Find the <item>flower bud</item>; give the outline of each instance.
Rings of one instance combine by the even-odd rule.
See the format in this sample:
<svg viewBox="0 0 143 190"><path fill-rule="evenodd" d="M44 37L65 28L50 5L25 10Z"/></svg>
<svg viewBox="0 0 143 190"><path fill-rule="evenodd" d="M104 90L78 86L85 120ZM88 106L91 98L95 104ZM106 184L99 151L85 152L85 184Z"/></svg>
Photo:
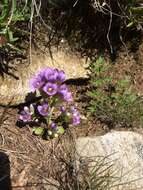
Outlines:
<svg viewBox="0 0 143 190"><path fill-rule="evenodd" d="M56 132L54 135L55 139L56 138L59 136Z"/></svg>
<svg viewBox="0 0 143 190"><path fill-rule="evenodd" d="M51 136L52 135L52 131L48 130L48 135Z"/></svg>

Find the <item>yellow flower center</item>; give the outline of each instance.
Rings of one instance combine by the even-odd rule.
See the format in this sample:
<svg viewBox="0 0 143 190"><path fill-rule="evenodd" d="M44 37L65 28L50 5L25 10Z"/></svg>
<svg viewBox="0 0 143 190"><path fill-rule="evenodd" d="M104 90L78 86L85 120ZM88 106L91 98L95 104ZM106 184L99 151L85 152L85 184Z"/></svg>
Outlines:
<svg viewBox="0 0 143 190"><path fill-rule="evenodd" d="M49 88L48 91L51 92L52 90L52 88Z"/></svg>

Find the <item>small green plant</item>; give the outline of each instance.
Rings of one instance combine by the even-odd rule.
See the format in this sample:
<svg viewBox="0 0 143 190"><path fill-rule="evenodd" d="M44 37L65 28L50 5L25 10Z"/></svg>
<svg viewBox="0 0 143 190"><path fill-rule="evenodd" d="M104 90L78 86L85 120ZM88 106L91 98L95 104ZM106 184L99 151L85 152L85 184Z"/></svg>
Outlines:
<svg viewBox="0 0 143 190"><path fill-rule="evenodd" d="M109 159L111 155L107 156L83 157L78 158L80 159L75 160L75 158L72 158L68 156L68 158L57 158L58 163L59 167L54 174L51 179L55 181L56 181L56 185L55 185L51 183L51 184L55 189L60 190L110 190L122 188L123 190L125 185L130 184L130 180L129 182L121 182L123 178L123 177L119 172L114 166L114 163Z"/></svg>
<svg viewBox="0 0 143 190"><path fill-rule="evenodd" d="M18 1L14 0L8 1L10 0L2 0L2 2L0 4L0 14L1 12L0 19L0 39L1 37L0 43L0 47L7 46L19 52L21 52L20 50L13 45L13 43L19 39L18 37L15 37L15 33L18 32L16 26L17 23L19 22L28 21L30 18L30 7L29 7L31 0L29 2L28 0L26 4L18 4Z"/></svg>
<svg viewBox="0 0 143 190"><path fill-rule="evenodd" d="M141 21L143 17L143 7L141 3L139 2L141 1L133 0L128 0L127 13L128 11L128 22L127 27L129 28L134 27L141 28L142 21Z"/></svg>
<svg viewBox="0 0 143 190"><path fill-rule="evenodd" d="M124 127L143 126L143 104L141 98L132 90L131 85L130 78L126 76L123 80L117 80L117 81L107 75L109 75L109 70L112 66L107 65L102 57L99 57L96 62L91 64L91 71L92 71L90 83L91 88L88 92L87 94L90 100L88 107L89 113L94 116L95 116L101 121L105 123L110 127Z"/></svg>

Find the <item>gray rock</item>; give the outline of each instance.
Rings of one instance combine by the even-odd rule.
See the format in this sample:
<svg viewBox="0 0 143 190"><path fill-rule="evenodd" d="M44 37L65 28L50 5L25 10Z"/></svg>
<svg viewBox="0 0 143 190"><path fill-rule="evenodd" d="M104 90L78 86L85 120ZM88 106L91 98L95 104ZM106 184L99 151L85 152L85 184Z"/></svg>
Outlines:
<svg viewBox="0 0 143 190"><path fill-rule="evenodd" d="M98 155L99 156L103 156L103 157L107 156L108 163L113 164L112 168L113 174L112 172L112 176L117 177L117 181L111 184L112 188L110 189L115 189L128 190L132 189L136 190L139 189L143 189L143 136L140 134L133 132L125 132L121 131L123 132L112 132L107 134L103 136L87 137L79 138L76 143L76 146L78 155L87 159L95 157L94 158L95 161ZM116 184L121 184L120 186L116 187L113 185L118 185Z"/></svg>
<svg viewBox="0 0 143 190"><path fill-rule="evenodd" d="M70 53L66 50L53 50L53 59L51 59L51 56L47 54L47 55L38 56L35 52L32 55L32 60L30 64L28 63L18 64L18 65L12 72L12 73L16 78L10 75L5 75L4 78L0 75L0 105L8 105L8 104L12 105L16 105L24 102L26 96L29 92L30 91L29 86L29 79L34 75L40 70L47 67L51 67L61 69L65 71L67 78L68 79L87 78L87 69L85 69L85 64L87 67L86 60L86 59L72 53Z"/></svg>

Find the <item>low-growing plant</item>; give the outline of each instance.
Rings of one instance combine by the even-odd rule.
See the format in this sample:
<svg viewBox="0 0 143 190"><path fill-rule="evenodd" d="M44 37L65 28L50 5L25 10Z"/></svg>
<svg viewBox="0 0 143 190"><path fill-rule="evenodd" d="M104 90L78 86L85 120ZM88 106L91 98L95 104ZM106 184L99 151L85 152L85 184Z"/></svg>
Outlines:
<svg viewBox="0 0 143 190"><path fill-rule="evenodd" d="M131 171L127 172L126 174L122 174L119 169L114 167L113 159L111 162L110 157L112 155L106 156L102 156L88 157L88 155L85 157L80 157L79 159L75 160L72 158L57 158L59 168L56 170L54 170L54 174L51 177L51 181L55 181L55 184L47 180L51 186L58 190L105 190L120 189L124 189L124 187L134 181L134 182L138 180L138 179L132 181L122 182L124 177L130 173Z"/></svg>
<svg viewBox="0 0 143 190"><path fill-rule="evenodd" d="M96 62L91 64L91 71L92 71L90 83L91 88L88 92L87 94L90 100L88 107L88 110L91 115L95 116L101 121L105 123L110 127L132 127L137 125L138 126L143 126L143 105L141 97L139 97L133 90L132 91L130 78L126 76L124 79L120 80L115 80L111 77L108 76L111 66L108 65L102 57L99 57Z"/></svg>
<svg viewBox="0 0 143 190"><path fill-rule="evenodd" d="M134 27L138 27L136 28L141 29L142 27L143 22L142 24L143 12L143 7L141 2L136 0L128 0L127 13L128 11L128 22L127 27L129 28Z"/></svg>
<svg viewBox="0 0 143 190"><path fill-rule="evenodd" d="M55 137L58 137L59 134L63 134L64 133L66 128L70 125L79 125L80 123L80 115L77 109L73 104L73 99L72 94L69 90L66 84L62 84L65 80L65 75L64 71L56 69L50 68L46 68L37 73L30 81L31 92L35 93L35 97L41 96L41 99L34 103L29 106L25 106L19 117L20 121L26 124L33 126L32 132L36 135L38 135L43 137L47 139ZM40 125L43 124L43 126Z"/></svg>
<svg viewBox="0 0 143 190"><path fill-rule="evenodd" d="M13 43L19 39L16 35L15 37L15 33L19 31L17 27L16 26L17 23L19 22L28 21L30 18L30 4L31 0L25 1L25 3L22 3L22 1L19 5L19 2L15 0L10 1L8 0L2 0L2 1L0 4L0 14L1 12L0 21L0 47L7 46L12 49L17 50L15 51L21 52L21 50L20 50L13 45ZM20 30L21 34L22 32L22 30Z"/></svg>

